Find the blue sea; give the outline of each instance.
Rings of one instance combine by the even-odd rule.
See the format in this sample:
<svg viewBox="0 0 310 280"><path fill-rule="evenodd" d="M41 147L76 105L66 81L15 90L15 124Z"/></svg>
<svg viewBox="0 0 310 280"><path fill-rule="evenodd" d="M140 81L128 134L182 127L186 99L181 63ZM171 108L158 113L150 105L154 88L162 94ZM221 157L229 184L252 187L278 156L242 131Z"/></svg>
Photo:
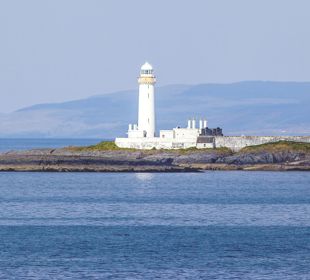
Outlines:
<svg viewBox="0 0 310 280"><path fill-rule="evenodd" d="M0 279L310 279L310 172L254 172L232 171L210 171L202 173L30 173L0 172ZM23 147L23 140L10 139L9 149L20 149L32 147L58 146L74 145L76 140L28 140ZM4 140L0 140L2 152L6 150ZM91 143L86 139L80 141L78 145Z"/></svg>
<svg viewBox="0 0 310 280"><path fill-rule="evenodd" d="M59 148L68 146L72 146L91 145L98 143L104 139L50 139L46 138L40 139L34 139L28 138L22 139L0 138L0 153L2 152L6 152L12 150L23 150L43 148Z"/></svg>

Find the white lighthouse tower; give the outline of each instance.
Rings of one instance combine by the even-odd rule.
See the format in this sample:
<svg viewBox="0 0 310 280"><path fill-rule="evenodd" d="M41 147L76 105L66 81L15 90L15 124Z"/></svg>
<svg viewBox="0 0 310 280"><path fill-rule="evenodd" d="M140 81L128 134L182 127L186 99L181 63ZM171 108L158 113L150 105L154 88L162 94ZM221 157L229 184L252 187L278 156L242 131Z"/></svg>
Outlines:
<svg viewBox="0 0 310 280"><path fill-rule="evenodd" d="M138 124L138 130L143 132L143 137L150 138L155 137L155 104L154 89L154 85L156 81L153 71L153 67L147 62L142 65L139 78L138 77L139 89L139 101Z"/></svg>

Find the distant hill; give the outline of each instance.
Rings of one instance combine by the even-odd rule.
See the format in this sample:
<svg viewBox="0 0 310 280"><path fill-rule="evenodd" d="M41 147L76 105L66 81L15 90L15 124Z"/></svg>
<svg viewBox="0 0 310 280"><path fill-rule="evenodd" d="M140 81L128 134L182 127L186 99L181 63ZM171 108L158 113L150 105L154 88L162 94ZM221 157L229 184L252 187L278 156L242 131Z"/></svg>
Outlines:
<svg viewBox="0 0 310 280"><path fill-rule="evenodd" d="M310 82L271 82L249 81L229 84L172 85L156 88L156 97L157 129L166 129L178 126L186 126L186 120L190 117L206 117L211 127L222 126L224 134L233 135L310 135ZM41 104L21 109L9 114L0 114L0 137L88 137L111 138L125 135L129 123L137 123L138 88L134 90L124 91L94 96L84 99L61 103Z"/></svg>

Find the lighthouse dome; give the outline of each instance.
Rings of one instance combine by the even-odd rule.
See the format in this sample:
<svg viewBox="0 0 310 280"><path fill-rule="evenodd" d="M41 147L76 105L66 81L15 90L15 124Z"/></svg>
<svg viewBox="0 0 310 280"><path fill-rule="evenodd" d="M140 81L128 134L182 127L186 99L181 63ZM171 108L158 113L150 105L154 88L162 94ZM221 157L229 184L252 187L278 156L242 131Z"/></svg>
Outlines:
<svg viewBox="0 0 310 280"><path fill-rule="evenodd" d="M152 65L147 62L146 62L142 65L141 70L153 70L153 69Z"/></svg>
<svg viewBox="0 0 310 280"><path fill-rule="evenodd" d="M140 75L145 75L149 76L153 75L153 69L152 65L147 62L146 62L142 65L140 73L142 74Z"/></svg>

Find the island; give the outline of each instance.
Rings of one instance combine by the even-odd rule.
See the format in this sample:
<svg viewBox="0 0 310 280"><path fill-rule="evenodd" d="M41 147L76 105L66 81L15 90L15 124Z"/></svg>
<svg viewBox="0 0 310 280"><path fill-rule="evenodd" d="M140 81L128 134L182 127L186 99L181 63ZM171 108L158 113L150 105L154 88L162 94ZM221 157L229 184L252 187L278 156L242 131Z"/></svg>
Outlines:
<svg viewBox="0 0 310 280"><path fill-rule="evenodd" d="M280 171L292 171L297 170L310 171L310 143L304 143L284 141L278 142L246 147L237 152L232 151L228 148L213 148L199 149L196 148L168 150L162 149L142 150L138 149L120 148L116 146L114 142L102 142L92 146L78 147L73 146L54 149L49 148L28 150L24 151L12 151L0 153L0 171L15 171L76 172L198 172L206 170L238 170L257 171L261 170Z"/></svg>

